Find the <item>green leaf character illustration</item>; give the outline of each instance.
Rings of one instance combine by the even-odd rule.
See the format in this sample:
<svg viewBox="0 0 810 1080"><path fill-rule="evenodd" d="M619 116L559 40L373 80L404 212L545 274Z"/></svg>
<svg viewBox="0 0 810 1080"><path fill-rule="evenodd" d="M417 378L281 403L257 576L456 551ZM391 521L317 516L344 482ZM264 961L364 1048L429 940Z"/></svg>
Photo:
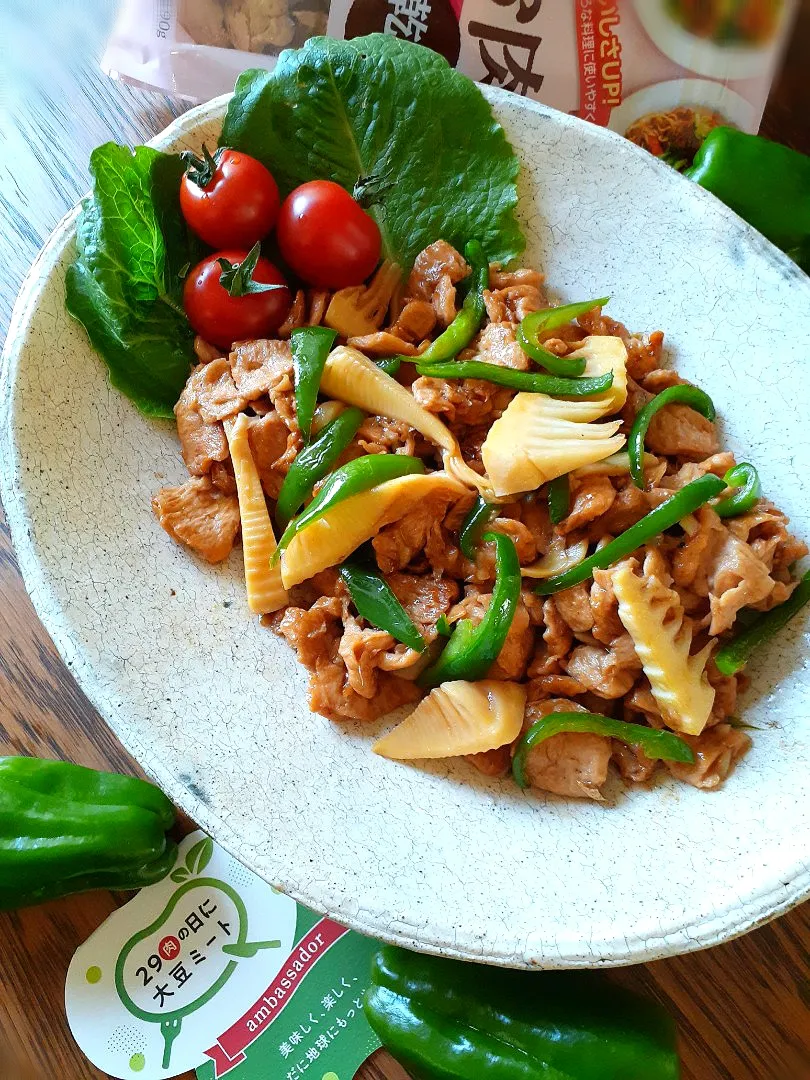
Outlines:
<svg viewBox="0 0 810 1080"><path fill-rule="evenodd" d="M189 875L199 875L207 866L213 854L213 842L209 837L205 837L193 846L186 855L185 865Z"/></svg>
<svg viewBox="0 0 810 1080"><path fill-rule="evenodd" d="M163 1068L169 1068L173 1043L180 1031L183 1018L199 1009L218 993L234 972L240 959L248 959L267 949L281 948L281 940L248 941L248 913L241 896L230 884L217 878L200 876L212 858L214 849L212 841L206 837L193 845L186 854L183 866L176 868L169 877L181 886L174 892L163 910L152 923L132 936L120 951L115 970L115 986L120 999L127 1010L139 1019L160 1025L164 1041ZM193 926L203 926L203 918L212 919L211 926L219 925L228 938L217 954L209 954L203 967L189 967L181 957L181 940L189 939Z"/></svg>

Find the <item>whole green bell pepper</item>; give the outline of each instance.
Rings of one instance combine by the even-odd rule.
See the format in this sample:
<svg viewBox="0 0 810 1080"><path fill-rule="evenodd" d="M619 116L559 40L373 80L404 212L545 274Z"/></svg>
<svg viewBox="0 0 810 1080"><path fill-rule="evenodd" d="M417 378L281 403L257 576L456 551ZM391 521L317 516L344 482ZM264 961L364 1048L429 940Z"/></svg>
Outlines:
<svg viewBox="0 0 810 1080"><path fill-rule="evenodd" d="M810 156L758 136L722 126L714 129L704 141L691 167L683 174L714 194L756 229L788 254L810 273Z"/></svg>
<svg viewBox="0 0 810 1080"><path fill-rule="evenodd" d="M21 757L0 758L0 910L17 908L77 892L104 888L135 889L159 880L172 868L177 848L165 835L175 819L172 804L154 785L136 778L96 771L68 763Z"/></svg>
<svg viewBox="0 0 810 1080"><path fill-rule="evenodd" d="M659 1006L605 981L602 977L583 972L560 973L511 971L418 954L386 946L373 957L371 982L364 1000L366 1018L389 1052L408 1070L414 1080L676 1080L680 1075L674 1023Z"/></svg>

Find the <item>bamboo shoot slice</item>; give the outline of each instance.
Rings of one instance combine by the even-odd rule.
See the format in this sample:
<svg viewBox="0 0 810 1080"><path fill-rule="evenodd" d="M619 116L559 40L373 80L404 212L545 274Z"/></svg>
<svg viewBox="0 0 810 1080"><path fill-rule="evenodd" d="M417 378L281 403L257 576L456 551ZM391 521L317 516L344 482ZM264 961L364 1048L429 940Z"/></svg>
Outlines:
<svg viewBox="0 0 810 1080"><path fill-rule="evenodd" d="M621 451L601 461L580 467L572 475L577 478L585 476L599 475L612 476L621 476L629 473L630 468L629 455L626 451ZM643 458L643 468L647 470L660 464L660 459L651 453L645 452Z"/></svg>
<svg viewBox="0 0 810 1080"><path fill-rule="evenodd" d="M715 698L715 690L709 683L705 668L714 644L710 642L696 655L690 655L694 635L685 620L683 608L678 594L655 576L643 578L635 572L638 568L637 560L629 559L619 564L611 571L611 583L619 605L618 612L620 620L630 635L665 723L676 731L692 735L700 735L709 719Z"/></svg>
<svg viewBox="0 0 810 1080"><path fill-rule="evenodd" d="M583 340L578 350L570 354L566 359L582 357L586 359L586 365L581 378L597 377L612 371L614 378L611 387L602 394L589 400L602 406L601 416L619 412L627 400L627 350L621 338L609 336L590 336Z"/></svg>
<svg viewBox="0 0 810 1080"><path fill-rule="evenodd" d="M426 474L410 474L385 482L342 501L295 534L280 558L281 577L284 587L289 589L324 569L341 563L362 544L376 535L381 528L402 518L430 494L442 489L460 497L468 491L464 485L443 471Z"/></svg>
<svg viewBox="0 0 810 1080"><path fill-rule="evenodd" d="M478 475L463 460L458 442L441 420L418 403L410 391L357 350L347 346L338 346L327 359L320 385L321 392L372 414L403 421L441 449L445 471L462 483L492 498L492 489L486 478Z"/></svg>
<svg viewBox="0 0 810 1080"><path fill-rule="evenodd" d="M519 493L533 491L552 479L581 467L604 459L617 452L625 443L624 436L617 434L622 421L616 420L598 424L592 423L604 412L605 404L597 401L556 399L546 395L520 392L515 396L501 417L493 423L482 447L482 459L496 496L500 498Z"/></svg>
<svg viewBox="0 0 810 1080"><path fill-rule="evenodd" d="M544 579L556 576L577 565L586 558L588 551L587 541L582 539L566 547L566 536L555 536L544 556L533 564L521 567L521 576L536 579Z"/></svg>
<svg viewBox="0 0 810 1080"><path fill-rule="evenodd" d="M527 694L526 687L518 683L493 680L485 680L478 682L452 681L435 688L402 723L376 742L372 748L378 755L396 760L431 759L452 757L478 753L498 748L514 741L522 729Z"/></svg>
<svg viewBox="0 0 810 1080"><path fill-rule="evenodd" d="M243 412L234 419L226 421L224 425L234 469L240 511L243 552L248 603L251 611L257 614L266 614L285 606L289 599L282 585L280 568L269 563L277 545L258 471L251 452L248 435L249 419Z"/></svg>

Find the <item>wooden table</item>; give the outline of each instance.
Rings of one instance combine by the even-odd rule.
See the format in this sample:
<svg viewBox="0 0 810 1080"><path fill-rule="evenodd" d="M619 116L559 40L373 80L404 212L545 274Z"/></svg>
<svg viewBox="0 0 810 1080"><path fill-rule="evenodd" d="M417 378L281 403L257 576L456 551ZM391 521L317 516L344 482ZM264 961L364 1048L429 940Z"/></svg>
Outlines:
<svg viewBox="0 0 810 1080"><path fill-rule="evenodd" d="M0 335L4 336L13 301L27 267L55 223L88 187L87 162L91 148L109 138L135 145L160 130L184 106L167 98L112 83L98 72L90 58L105 39L115 5L113 0L87 0L83 3L20 4L25 22L15 22L15 0L5 0L0 13L0 41L13 46L0 52ZM682 1040L685 1080L810 1080L810 904L740 940L704 953L622 970L612 977L661 1000L677 1016ZM0 1079L5 1080L88 1080L102 1075L81 1056L70 1035L63 1013L64 976L71 955L120 900L109 894L95 894L0 917ZM134 771L138 770L84 698L33 612L18 574L7 530L0 510L0 753L23 753L70 759L87 765ZM805 1L783 76L771 97L764 132L810 153L810 84L806 59L810 48L810 0ZM357 1073L364 1080L403 1080L405 1073L382 1052ZM26 72L43 77L21 83Z"/></svg>

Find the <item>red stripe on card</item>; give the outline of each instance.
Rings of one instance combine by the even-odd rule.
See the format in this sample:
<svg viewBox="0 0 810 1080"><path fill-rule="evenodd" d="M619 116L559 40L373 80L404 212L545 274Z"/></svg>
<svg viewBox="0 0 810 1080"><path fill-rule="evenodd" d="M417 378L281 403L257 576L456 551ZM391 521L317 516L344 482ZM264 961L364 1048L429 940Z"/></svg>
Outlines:
<svg viewBox="0 0 810 1080"><path fill-rule="evenodd" d="M283 1010L314 966L339 939L348 932L346 928L329 919L321 919L297 944L285 961L275 979L253 1005L218 1038L216 1044L204 1053L215 1062L215 1077L221 1077L244 1060L244 1050L262 1034Z"/></svg>

